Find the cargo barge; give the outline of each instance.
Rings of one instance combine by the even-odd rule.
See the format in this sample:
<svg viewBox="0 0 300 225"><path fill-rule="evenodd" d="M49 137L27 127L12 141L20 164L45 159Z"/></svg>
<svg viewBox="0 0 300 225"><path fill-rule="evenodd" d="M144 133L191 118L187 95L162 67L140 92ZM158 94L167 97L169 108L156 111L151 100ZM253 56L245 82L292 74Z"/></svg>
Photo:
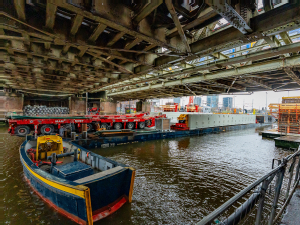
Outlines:
<svg viewBox="0 0 300 225"><path fill-rule="evenodd" d="M159 129L156 125L156 129L134 130L128 134L128 130L124 130L124 135L121 131L115 132L106 132L105 135L98 134L98 135L89 136L90 138L84 140L81 138L78 139L78 144L87 148L103 148L117 145L151 140L155 140L169 138L174 138L187 136L200 135L211 133L218 133L226 131L255 127L260 125L256 123L256 119L255 115L241 114L188 114L172 113L175 115L179 115L177 124L171 126L170 118L156 118L155 124L160 125ZM176 125L185 125L183 126L179 126L177 130ZM184 121L181 119L184 118Z"/></svg>
<svg viewBox="0 0 300 225"><path fill-rule="evenodd" d="M146 141L163 139L184 137L191 136L196 136L214 133L219 133L229 131L244 129L256 127L261 126L261 124L257 124L248 124L228 126L212 127L196 129L191 130L175 131L160 131L156 130L144 132L133 132L133 135L104 137L98 136L97 138L89 139L77 139L73 142L88 149L101 148L113 147L117 145L129 144L133 143Z"/></svg>

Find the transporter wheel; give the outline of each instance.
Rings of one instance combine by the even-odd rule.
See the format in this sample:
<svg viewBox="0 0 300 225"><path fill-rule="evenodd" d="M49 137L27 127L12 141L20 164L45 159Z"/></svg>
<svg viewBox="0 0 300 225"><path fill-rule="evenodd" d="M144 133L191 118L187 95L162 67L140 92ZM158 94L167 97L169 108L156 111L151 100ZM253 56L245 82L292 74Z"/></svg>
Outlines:
<svg viewBox="0 0 300 225"><path fill-rule="evenodd" d="M128 124L127 122L127 128L129 129L133 129L135 125L133 122L129 122Z"/></svg>
<svg viewBox="0 0 300 225"><path fill-rule="evenodd" d="M108 129L108 125L106 123L102 123L100 126L100 128L105 128L107 130Z"/></svg>
<svg viewBox="0 0 300 225"><path fill-rule="evenodd" d="M93 124L87 124L87 132L92 132L93 130Z"/></svg>
<svg viewBox="0 0 300 225"><path fill-rule="evenodd" d="M122 123L115 123L114 126L115 129L117 130L122 129Z"/></svg>
<svg viewBox="0 0 300 225"><path fill-rule="evenodd" d="M41 133L45 135L49 135L54 132L54 126L52 125L50 125L46 124L48 125L43 125L41 128Z"/></svg>
<svg viewBox="0 0 300 225"><path fill-rule="evenodd" d="M15 134L21 136L27 136L25 135L30 133L30 128L27 126L17 126L15 129Z"/></svg>
<svg viewBox="0 0 300 225"><path fill-rule="evenodd" d="M145 122L140 122L138 125L139 130L140 129L144 129L145 127Z"/></svg>
<svg viewBox="0 0 300 225"><path fill-rule="evenodd" d="M151 124L151 120L146 120L146 126L150 126Z"/></svg>

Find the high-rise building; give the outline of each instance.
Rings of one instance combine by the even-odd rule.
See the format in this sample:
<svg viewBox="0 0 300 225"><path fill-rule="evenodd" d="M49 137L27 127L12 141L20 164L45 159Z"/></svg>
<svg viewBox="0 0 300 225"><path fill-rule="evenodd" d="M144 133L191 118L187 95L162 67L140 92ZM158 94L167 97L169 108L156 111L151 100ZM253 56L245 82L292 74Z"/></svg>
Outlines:
<svg viewBox="0 0 300 225"><path fill-rule="evenodd" d="M219 97L218 95L213 95L211 96L207 96L207 106L211 107L212 108L216 108L218 107Z"/></svg>
<svg viewBox="0 0 300 225"><path fill-rule="evenodd" d="M180 98L175 98L173 99L174 103L176 103L180 104Z"/></svg>
<svg viewBox="0 0 300 225"><path fill-rule="evenodd" d="M233 98L231 97L224 97L223 100L223 107L226 108L232 108L233 106Z"/></svg>
<svg viewBox="0 0 300 225"><path fill-rule="evenodd" d="M195 97L194 100L194 104L199 105L197 106L201 106L201 97Z"/></svg>

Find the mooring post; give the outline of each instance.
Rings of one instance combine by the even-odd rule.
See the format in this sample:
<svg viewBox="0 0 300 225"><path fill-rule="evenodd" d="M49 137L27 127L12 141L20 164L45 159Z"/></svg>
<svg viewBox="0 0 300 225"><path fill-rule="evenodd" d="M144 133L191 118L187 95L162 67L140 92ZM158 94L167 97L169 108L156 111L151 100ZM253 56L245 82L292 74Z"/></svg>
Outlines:
<svg viewBox="0 0 300 225"><path fill-rule="evenodd" d="M269 183L268 180L264 180L262 183L260 193L261 195L259 200L257 212L255 225L260 225L261 223L263 209L264 207L265 195L268 188Z"/></svg>
<svg viewBox="0 0 300 225"><path fill-rule="evenodd" d="M37 132L38 125L34 125L35 131L35 139L37 139L37 135L38 131Z"/></svg>
<svg viewBox="0 0 300 225"><path fill-rule="evenodd" d="M76 132L71 132L71 138L72 140L76 140Z"/></svg>
<svg viewBox="0 0 300 225"><path fill-rule="evenodd" d="M276 211L277 205L279 199L282 183L284 176L286 164L285 166L281 168L278 172L276 181L275 186L275 193L273 202L272 207L271 213L269 218L268 225L272 225L274 220ZM283 163L286 163L286 159L285 160L284 158Z"/></svg>
<svg viewBox="0 0 300 225"><path fill-rule="evenodd" d="M87 131L83 131L82 133L82 137L83 139L87 139Z"/></svg>
<svg viewBox="0 0 300 225"><path fill-rule="evenodd" d="M52 153L51 156L50 163L51 161L51 169L50 167L51 174L54 167L55 165L56 167L56 153ZM47 160L47 157L46 158Z"/></svg>
<svg viewBox="0 0 300 225"><path fill-rule="evenodd" d="M77 161L78 161L78 149L76 149L78 148L74 149L74 162Z"/></svg>
<svg viewBox="0 0 300 225"><path fill-rule="evenodd" d="M290 167L289 172L290 173L289 180L286 193L284 200L285 201L286 201L289 195L289 194L291 183L293 176L294 168L296 161L296 156L295 158L294 156L293 161Z"/></svg>

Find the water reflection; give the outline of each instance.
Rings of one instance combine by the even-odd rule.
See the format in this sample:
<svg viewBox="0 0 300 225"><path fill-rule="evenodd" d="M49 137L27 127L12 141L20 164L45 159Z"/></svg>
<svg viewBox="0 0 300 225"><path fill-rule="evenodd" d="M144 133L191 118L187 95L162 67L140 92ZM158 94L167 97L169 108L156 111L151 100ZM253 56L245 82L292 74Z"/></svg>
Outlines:
<svg viewBox="0 0 300 225"><path fill-rule="evenodd" d="M132 204L127 204L111 216L94 224L193 224L199 220L263 174L270 170L272 158L281 158L291 153L275 147L273 140L263 139L257 133L255 128L245 130L233 131L201 136L143 142L129 145L122 145L105 149L94 149L96 153L136 168L136 174L134 194ZM24 139L1 134L1 140L4 146L4 161L3 165L4 173L4 221L8 224L75 224L57 213L35 195L28 185L23 180L23 174L21 165L19 161L18 148ZM1 127L1 133L5 133L7 128Z"/></svg>

